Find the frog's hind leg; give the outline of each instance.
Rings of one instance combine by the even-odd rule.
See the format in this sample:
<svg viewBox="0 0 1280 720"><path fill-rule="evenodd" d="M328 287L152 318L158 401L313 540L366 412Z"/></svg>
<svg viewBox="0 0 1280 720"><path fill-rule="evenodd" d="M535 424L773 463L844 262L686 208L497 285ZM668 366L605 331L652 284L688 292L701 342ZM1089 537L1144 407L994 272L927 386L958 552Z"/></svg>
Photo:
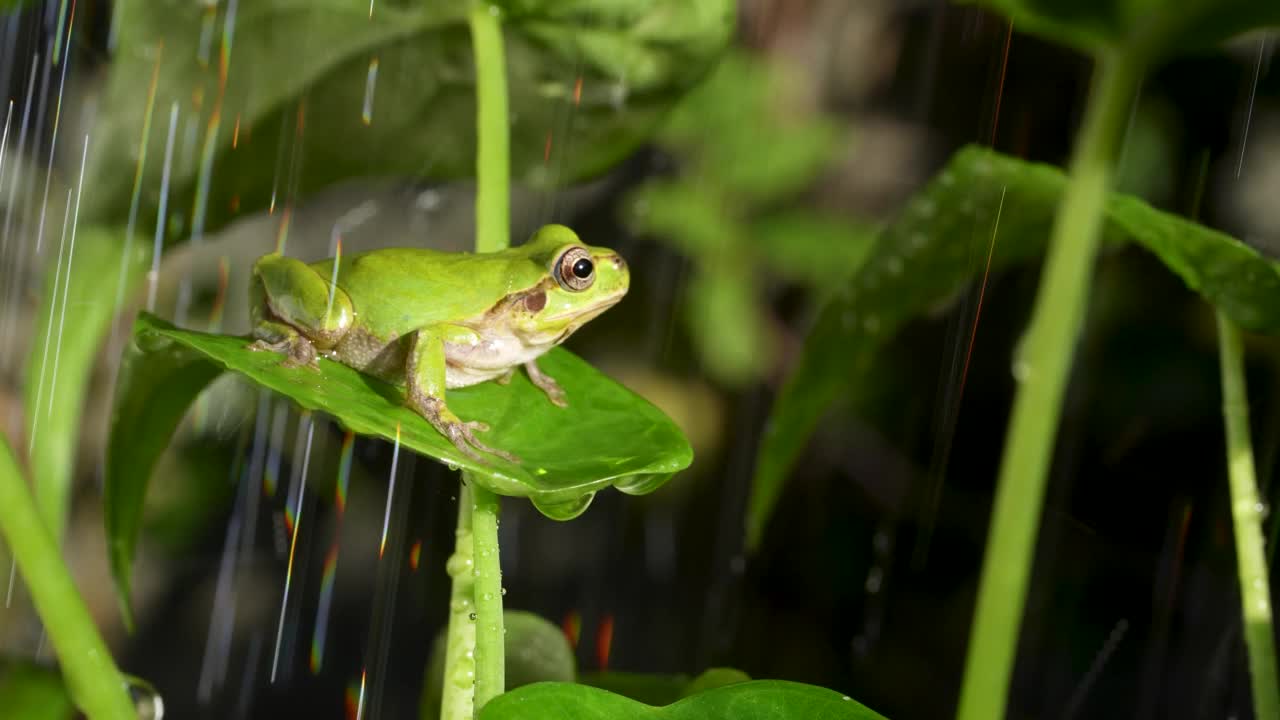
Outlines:
<svg viewBox="0 0 1280 720"><path fill-rule="evenodd" d="M316 366L317 350L329 350L343 337L351 326L354 314L349 297L314 269L301 261L272 253L259 259L254 266L251 284L251 311L254 341L248 348L252 350L265 350L286 353L285 366Z"/></svg>

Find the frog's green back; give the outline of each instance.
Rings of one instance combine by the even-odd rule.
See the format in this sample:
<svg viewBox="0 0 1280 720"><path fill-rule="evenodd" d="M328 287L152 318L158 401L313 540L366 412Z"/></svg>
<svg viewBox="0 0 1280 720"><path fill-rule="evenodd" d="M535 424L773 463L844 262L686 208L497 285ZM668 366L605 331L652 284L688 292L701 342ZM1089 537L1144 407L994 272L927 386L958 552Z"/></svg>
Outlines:
<svg viewBox="0 0 1280 720"><path fill-rule="evenodd" d="M547 270L520 248L485 254L453 253L417 248L387 248L340 258L336 283L348 295L355 309L357 325L383 338L401 335L432 324L462 321L481 315L506 296L533 287L547 275ZM325 278L333 277L333 258L310 265Z"/></svg>

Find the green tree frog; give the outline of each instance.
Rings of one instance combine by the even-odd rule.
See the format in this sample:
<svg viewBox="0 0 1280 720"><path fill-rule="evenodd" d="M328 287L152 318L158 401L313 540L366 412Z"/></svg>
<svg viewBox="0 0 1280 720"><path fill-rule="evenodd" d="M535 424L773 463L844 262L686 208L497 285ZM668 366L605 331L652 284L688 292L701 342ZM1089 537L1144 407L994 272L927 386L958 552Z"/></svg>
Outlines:
<svg viewBox="0 0 1280 720"><path fill-rule="evenodd" d="M629 289L629 269L621 256L609 249L584 245L569 227L547 224L522 246L491 253L454 253L412 248L389 248L308 264L273 252L256 261L251 279L252 349L286 353L285 366L317 366L316 356L323 356L406 388L406 402L467 456L484 463L476 449L519 463L517 456L482 443L474 434L489 429L485 423L462 420L447 407L445 391L491 380L506 384L518 365L523 365L531 381L557 406L567 406L564 391L555 380L538 369L536 359L619 301Z"/></svg>

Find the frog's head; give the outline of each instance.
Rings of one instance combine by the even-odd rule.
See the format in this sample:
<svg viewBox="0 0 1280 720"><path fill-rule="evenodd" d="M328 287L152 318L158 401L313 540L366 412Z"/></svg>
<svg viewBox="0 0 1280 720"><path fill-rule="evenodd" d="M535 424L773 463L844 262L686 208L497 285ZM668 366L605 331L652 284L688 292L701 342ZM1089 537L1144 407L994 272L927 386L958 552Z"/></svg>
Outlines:
<svg viewBox="0 0 1280 720"><path fill-rule="evenodd" d="M540 282L519 294L518 301L507 304L507 321L528 343L541 345L560 343L574 331L618 302L627 292L629 285L629 269L623 258L611 249L585 245L572 230L562 225L545 225L526 243L517 250L542 269Z"/></svg>

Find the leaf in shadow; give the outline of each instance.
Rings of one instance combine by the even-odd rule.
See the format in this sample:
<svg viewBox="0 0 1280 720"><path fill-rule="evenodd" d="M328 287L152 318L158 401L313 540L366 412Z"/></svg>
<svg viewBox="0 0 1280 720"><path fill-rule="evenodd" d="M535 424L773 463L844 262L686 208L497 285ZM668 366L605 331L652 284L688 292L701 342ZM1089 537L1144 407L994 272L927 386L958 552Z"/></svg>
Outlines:
<svg viewBox="0 0 1280 720"><path fill-rule="evenodd" d="M804 352L777 398L760 447L747 515L748 547L757 547L791 468L828 406L863 381L875 351L909 320L947 302L988 271L993 272L1041 254L1066 180L1060 168L1022 161L973 145L957 152L945 168L883 229L875 249L850 284L823 309L805 344ZM1257 332L1280 333L1280 265L1229 236L1155 208L1136 198L1112 193L1106 204L1103 237L1107 245L1132 242L1147 248L1209 302L1225 310L1240 327Z"/></svg>
<svg viewBox="0 0 1280 720"><path fill-rule="evenodd" d="M1247 31L1280 24L1280 3L1264 0L959 0L964 3L983 5L1007 17L1015 28L1094 54L1119 50L1141 53L1152 60L1179 53L1201 51Z"/></svg>

